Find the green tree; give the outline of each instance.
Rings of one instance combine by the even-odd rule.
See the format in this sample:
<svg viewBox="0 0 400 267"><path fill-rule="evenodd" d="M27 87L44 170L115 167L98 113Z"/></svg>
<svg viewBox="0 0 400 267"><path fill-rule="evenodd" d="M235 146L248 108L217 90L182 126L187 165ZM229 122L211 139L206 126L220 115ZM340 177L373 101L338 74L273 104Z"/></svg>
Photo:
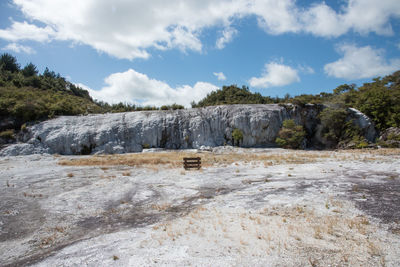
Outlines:
<svg viewBox="0 0 400 267"><path fill-rule="evenodd" d="M6 53L5 53L0 56L0 69L3 70L13 72L18 72L20 68L19 64L17 62L16 58L10 54Z"/></svg>
<svg viewBox="0 0 400 267"><path fill-rule="evenodd" d="M319 115L321 121L323 136L329 142L329 146L333 147L337 145L341 139L342 135L343 135L346 128L346 118L348 114L347 110L344 108L340 108L328 107L323 110Z"/></svg>
<svg viewBox="0 0 400 267"><path fill-rule="evenodd" d="M240 144L243 140L243 134L241 130L236 128L235 128L232 133L233 145L241 146L240 145Z"/></svg>
<svg viewBox="0 0 400 267"><path fill-rule="evenodd" d="M281 130L279 131L278 136L276 139L276 143L283 148L296 149L302 148L302 147L306 133L301 125L296 125L295 121L291 119L283 121L283 126Z"/></svg>
<svg viewBox="0 0 400 267"><path fill-rule="evenodd" d="M26 77L36 76L38 73L38 71L35 65L31 63L27 64L22 70L22 74Z"/></svg>
<svg viewBox="0 0 400 267"><path fill-rule="evenodd" d="M355 84L347 85L349 84L344 84L337 87L337 88L333 90L334 95L339 95L345 92L354 91L356 87L356 85Z"/></svg>
<svg viewBox="0 0 400 267"><path fill-rule="evenodd" d="M43 76L49 78L53 78L53 79L57 77L56 73L53 71L51 71L47 68L49 67L46 67L43 73Z"/></svg>
<svg viewBox="0 0 400 267"><path fill-rule="evenodd" d="M244 86L240 88L236 85L232 85L228 86L223 86L221 90L214 91L210 93L203 99L197 103L191 103L192 107L201 107L217 105L238 104L265 104L275 102L269 97L265 97L258 93L254 93L250 92L248 87Z"/></svg>

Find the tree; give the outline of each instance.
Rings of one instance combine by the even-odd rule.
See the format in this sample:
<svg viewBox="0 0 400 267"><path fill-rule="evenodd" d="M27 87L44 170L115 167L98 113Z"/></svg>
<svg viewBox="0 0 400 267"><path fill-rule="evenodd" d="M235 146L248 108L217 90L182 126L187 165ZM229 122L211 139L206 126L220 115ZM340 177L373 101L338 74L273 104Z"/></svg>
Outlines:
<svg viewBox="0 0 400 267"><path fill-rule="evenodd" d="M35 65L31 63L27 64L22 70L22 74L26 77L29 77L34 76L38 74L38 71Z"/></svg>
<svg viewBox="0 0 400 267"><path fill-rule="evenodd" d="M281 130L279 131L278 136L276 139L276 143L280 146L284 148L297 149L302 148L304 140L306 133L301 125L296 125L295 121L291 119L283 121L283 126Z"/></svg>
<svg viewBox="0 0 400 267"><path fill-rule="evenodd" d="M333 90L333 92L336 96L337 95L341 94L345 92L354 91L356 87L356 85L355 84L347 85L349 84L344 84L337 87L337 88Z"/></svg>
<svg viewBox="0 0 400 267"><path fill-rule="evenodd" d="M232 133L233 145L237 144L237 146L240 146L240 144L243 140L243 134L241 130L236 128L235 128Z"/></svg>
<svg viewBox="0 0 400 267"><path fill-rule="evenodd" d="M265 104L275 102L269 97L265 97L258 93L252 93L247 86L243 86L240 88L236 85L232 85L228 86L223 86L221 90L214 91L210 93L204 98L197 103L192 103L192 107L201 107L217 105L236 104Z"/></svg>
<svg viewBox="0 0 400 267"><path fill-rule="evenodd" d="M57 76L55 72L53 71L51 71L46 67L43 73L43 76L49 78L56 78Z"/></svg>
<svg viewBox="0 0 400 267"><path fill-rule="evenodd" d="M346 122L346 118L348 114L347 110L343 108L338 108L328 107L323 110L319 115L321 121L323 136L330 144L330 146L335 146L341 140L347 125Z"/></svg>
<svg viewBox="0 0 400 267"><path fill-rule="evenodd" d="M5 53L1 55L0 60L0 69L3 70L13 72L18 72L20 68L19 64L17 62L16 58L10 54L6 53Z"/></svg>

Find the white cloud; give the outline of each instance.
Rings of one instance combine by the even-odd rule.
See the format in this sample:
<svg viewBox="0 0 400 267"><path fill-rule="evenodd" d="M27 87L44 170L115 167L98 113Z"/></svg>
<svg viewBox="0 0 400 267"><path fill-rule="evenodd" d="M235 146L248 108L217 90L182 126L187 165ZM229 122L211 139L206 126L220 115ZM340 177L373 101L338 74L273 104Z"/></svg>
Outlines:
<svg viewBox="0 0 400 267"><path fill-rule="evenodd" d="M222 35L216 41L216 47L221 49L237 35L237 30L232 27L232 21L248 16L255 16L258 21L258 25L270 34L297 33L306 33L326 37L336 37L351 31L366 35L371 32L382 35L394 34L390 22L391 18L400 18L400 6L397 0L348 0L336 11L324 2L317 3L310 6L298 6L296 0L201 0L153 0L119 1L97 0L34 0L13 0L14 4L21 10L27 19L33 23L43 23L43 28L27 22L13 22L9 28L0 30L0 38L13 42L21 40L35 40L41 42L55 40L65 40L80 44L86 44L98 50L120 58L132 59L137 58L148 58L150 49L179 49L183 51L194 51L201 52L203 48L201 40L202 34L207 28L215 27L222 29Z"/></svg>
<svg viewBox="0 0 400 267"><path fill-rule="evenodd" d="M249 14L253 14L257 16L259 26L267 32L271 34L280 34L290 32L298 32L301 30L301 26L298 20L300 12L296 6L295 0L254 0L249 2Z"/></svg>
<svg viewBox="0 0 400 267"><path fill-rule="evenodd" d="M221 37L217 39L216 43L216 47L219 49L221 49L225 48L226 44L232 41L235 36L238 32L235 28L229 27L225 29L224 29Z"/></svg>
<svg viewBox="0 0 400 267"><path fill-rule="evenodd" d="M381 35L392 35L393 33L390 21L391 18L400 18L400 6L398 0L348 0L346 5L341 7L340 12L336 12L324 2L313 6L309 9L304 11L300 19L303 26L304 30L318 36L331 37L336 37L346 33L352 30L361 34L367 34L371 32Z"/></svg>
<svg viewBox="0 0 400 267"><path fill-rule="evenodd" d="M337 14L333 9L328 6L324 3L312 6L309 10L305 11L301 19L305 31L311 33L318 36L332 37L333 36L337 37L345 33L349 30L349 26L345 24L345 23L341 17L341 15Z"/></svg>
<svg viewBox="0 0 400 267"><path fill-rule="evenodd" d="M219 81L225 81L226 79L226 77L223 72L214 72L213 74L216 76Z"/></svg>
<svg viewBox="0 0 400 267"><path fill-rule="evenodd" d="M91 96L96 99L110 103L127 102L142 105L153 105L158 106L175 103L190 107L190 102L195 101L199 101L212 91L218 89L218 87L212 84L204 82L198 82L193 86L185 85L174 88L171 87L165 82L149 78L146 74L139 73L132 69L130 69L124 72L112 74L105 79L106 86L99 91L88 88L86 85L78 84L82 87L88 90Z"/></svg>
<svg viewBox="0 0 400 267"><path fill-rule="evenodd" d="M1 49L4 50L9 50L18 53L35 54L36 52L35 50L30 47L17 44L18 43L11 43L9 44L3 48Z"/></svg>
<svg viewBox="0 0 400 267"><path fill-rule="evenodd" d="M13 22L10 28L4 30L0 28L0 38L10 41L14 42L22 40L34 40L40 42L49 41L55 34L54 30L50 26L42 27L37 27L36 25L30 24L25 21L23 22Z"/></svg>
<svg viewBox="0 0 400 267"><path fill-rule="evenodd" d="M313 68L309 66L305 65L299 65L297 69L301 72L307 74L314 74L315 72Z"/></svg>
<svg viewBox="0 0 400 267"><path fill-rule="evenodd" d="M105 52L118 58L132 59L137 58L146 58L150 56L148 50L154 48L162 50L175 48L185 51L190 50L199 52L203 49L200 37L203 30L208 27L227 27L230 23L230 18L241 12L247 0L223 0L219 1L207 0L202 1L194 0L173 0L169 1L159 0L150 1L144 0L130 1L82 0L40 0L34 1L14 0L15 3L29 20L42 22L57 33L47 37L51 40L68 40L89 45L101 52ZM11 28L4 30L6 35L19 35L19 30L14 28L15 22Z"/></svg>
<svg viewBox="0 0 400 267"><path fill-rule="evenodd" d="M393 59L387 62L384 56L384 51L374 49L370 46L358 47L354 45L345 44L338 47L337 49L339 53L343 54L343 57L334 62L325 65L324 68L326 74L337 78L341 78L349 80L368 78L386 75L399 69L400 69L400 58Z"/></svg>
<svg viewBox="0 0 400 267"><path fill-rule="evenodd" d="M282 86L284 86L295 82L299 82L300 80L297 70L289 66L275 62L272 62L265 64L265 68L260 78L253 77L249 80L249 84L254 87L263 88Z"/></svg>

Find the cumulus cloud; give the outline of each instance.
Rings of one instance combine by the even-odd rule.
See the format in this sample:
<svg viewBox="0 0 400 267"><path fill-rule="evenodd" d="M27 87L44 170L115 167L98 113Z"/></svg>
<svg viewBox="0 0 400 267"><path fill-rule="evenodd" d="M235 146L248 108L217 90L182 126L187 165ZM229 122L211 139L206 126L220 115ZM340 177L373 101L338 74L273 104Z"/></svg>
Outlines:
<svg viewBox="0 0 400 267"><path fill-rule="evenodd" d="M367 1L363 0L349 0L346 5L341 7L341 11L337 12L323 2L312 7L304 11L300 17L299 17L305 31L318 36L331 37L336 37L346 33L351 30L361 34L368 34L370 31L380 35L389 35L393 34L392 28L389 21L392 17L396 18L400 17L400 6L397 0L371 0Z"/></svg>
<svg viewBox="0 0 400 267"><path fill-rule="evenodd" d="M38 21L50 27L56 34L47 36L51 40L68 40L89 45L101 52L105 52L118 58L132 59L137 58L146 58L150 56L148 50L152 48L163 50L171 49L202 51L202 44L200 40L201 33L204 28L216 26L224 27L230 24L229 19L242 10L246 1L240 0L231 1L227 0L218 1L208 0L201 1L195 0L175 0L167 1L161 0L149 1L145 0L129 1L89 0L82 1L78 0L61 0L57 1L47 0L28 1L22 0L14 0L15 5L23 12L26 17L33 21ZM4 31L3 39L7 36L19 36L19 29L14 27L15 21L12 26ZM31 24L32 28L37 27Z"/></svg>
<svg viewBox="0 0 400 267"><path fill-rule="evenodd" d="M329 63L324 66L325 73L330 76L350 80L368 78L390 74L400 68L400 58L394 59L387 61L384 56L384 50L373 49L371 46L358 47L352 44L345 44L337 47L337 51L344 56L341 58L334 62Z"/></svg>
<svg viewBox="0 0 400 267"><path fill-rule="evenodd" d="M88 90L91 96L96 99L110 103L127 102L142 105L158 106L175 103L190 107L190 102L195 101L199 101L212 91L218 89L218 87L212 84L204 82L198 82L193 86L185 85L174 88L171 87L165 82L150 78L145 74L140 73L132 69L130 69L124 72L112 74L105 79L106 86L99 90L94 90L82 84L78 85Z"/></svg>
<svg viewBox="0 0 400 267"><path fill-rule="evenodd" d="M278 1L274 0L252 0L248 6L249 10L248 9L249 14L253 14L257 16L258 24L262 28L267 32L271 34L280 34L290 32L297 32L301 31L301 24L299 23L300 11L297 7L294 0L282 0Z"/></svg>
<svg viewBox="0 0 400 267"><path fill-rule="evenodd" d="M235 36L238 32L235 28L229 27L225 29L224 29L221 37L217 39L216 43L216 47L219 49L221 49L225 48L226 44L232 41Z"/></svg>
<svg viewBox="0 0 400 267"><path fill-rule="evenodd" d="M226 79L226 77L223 72L214 72L213 74L216 76L219 81L225 81Z"/></svg>
<svg viewBox="0 0 400 267"><path fill-rule="evenodd" d="M7 50L12 51L18 53L35 54L36 52L35 50L30 47L22 45L15 43L11 43L9 44L3 48L1 49L3 50Z"/></svg>
<svg viewBox="0 0 400 267"><path fill-rule="evenodd" d="M260 27L270 34L297 33L306 33L326 37L336 37L351 31L366 35L371 32L382 35L394 34L390 22L391 18L400 18L400 6L397 0L346 0L339 10L335 10L323 1L309 6L298 6L296 0L222 0L218 1L210 0L172 0L168 1L160 0L113 1L103 0L37 0L33 1L19 0L13 0L14 4L21 10L30 23L12 21L10 28L0 29L0 38L14 42L21 40L35 40L40 42L55 40L65 40L88 45L98 50L120 58L132 59L137 58L148 58L150 49L179 49L183 51L194 51L201 52L203 48L201 37L205 29L215 27L222 29L222 35L216 41L216 47L221 49L237 35L237 30L232 27L232 21L248 16L255 16Z"/></svg>
<svg viewBox="0 0 400 267"><path fill-rule="evenodd" d="M13 22L10 28L4 29L0 29L0 38L10 41L14 42L22 40L32 40L36 41L41 42L47 41L54 37L56 33L52 28L48 26L44 27L39 27L35 25L27 23L26 21L22 22Z"/></svg>
<svg viewBox="0 0 400 267"><path fill-rule="evenodd" d="M266 64L265 63L265 67L261 77L253 77L249 80L249 84L254 87L261 88L275 87L280 86L284 86L295 82L299 82L300 78L297 70L289 66L279 63L275 62L271 62Z"/></svg>

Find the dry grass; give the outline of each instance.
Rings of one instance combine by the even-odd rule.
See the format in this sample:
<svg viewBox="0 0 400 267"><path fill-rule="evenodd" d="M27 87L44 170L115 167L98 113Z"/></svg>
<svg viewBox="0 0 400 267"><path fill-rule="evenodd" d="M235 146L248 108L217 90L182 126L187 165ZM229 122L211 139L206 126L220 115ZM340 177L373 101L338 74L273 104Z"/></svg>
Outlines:
<svg viewBox="0 0 400 267"><path fill-rule="evenodd" d="M86 158L68 159L60 160L58 164L68 166L100 166L103 171L109 170L109 166L116 166L120 165L145 167L152 168L157 172L156 166L164 166L170 168L178 168L182 167L182 163L183 157L202 157L202 167L207 167L215 165L224 165L233 164L238 165L238 161L253 165L259 164L265 167L282 164L303 164L316 162L320 160L329 158L350 161L374 161L383 156L400 156L400 149L378 149L376 150L355 150L325 151L296 151L284 152L280 151L274 152L232 153L225 153L221 154L213 153L200 153L180 151L172 151L156 153L138 153L114 155L98 155Z"/></svg>
<svg viewBox="0 0 400 267"><path fill-rule="evenodd" d="M193 153L177 151L178 152L148 153L140 153L116 155L98 155L87 158L60 160L58 164L68 166L102 166L101 170L107 170L109 166L123 165L130 166L166 166L172 168L182 167L182 161L183 157L193 157L198 156L202 158L202 166L207 167L215 165L224 165L242 162L249 163L253 165L262 164L265 166L269 166L286 163L291 164L303 164L317 161L322 158L329 158L333 156L329 153L313 152L306 151L287 153L229 153L225 154L203 153Z"/></svg>
<svg viewBox="0 0 400 267"><path fill-rule="evenodd" d="M43 194L35 194L31 193L23 192L23 196L26 197L38 198L42 198L43 196Z"/></svg>
<svg viewBox="0 0 400 267"><path fill-rule="evenodd" d="M288 258L296 256L298 266L327 266L327 263L333 263L332 266L351 266L358 265L365 266L365 263L373 263L366 266L376 266L377 262L384 260L384 252L382 248L382 242L376 232L375 226L370 224L367 218L363 216L346 216L347 214L315 213L313 209L298 205L294 207L273 206L258 210L249 211L244 209L220 209L213 207L200 207L194 210L187 215L176 220L160 223L153 226L152 241L145 241L146 245L154 241L157 248L161 244L172 244L170 242L186 245L195 242L210 244L215 242L224 252L234 251L245 258L250 252L253 257L264 257L265 253L281 255L282 251ZM343 202L331 199L331 206L337 203L343 207ZM196 251L203 248L199 246ZM359 258L363 259L361 264ZM206 244L205 249L209 248Z"/></svg>

